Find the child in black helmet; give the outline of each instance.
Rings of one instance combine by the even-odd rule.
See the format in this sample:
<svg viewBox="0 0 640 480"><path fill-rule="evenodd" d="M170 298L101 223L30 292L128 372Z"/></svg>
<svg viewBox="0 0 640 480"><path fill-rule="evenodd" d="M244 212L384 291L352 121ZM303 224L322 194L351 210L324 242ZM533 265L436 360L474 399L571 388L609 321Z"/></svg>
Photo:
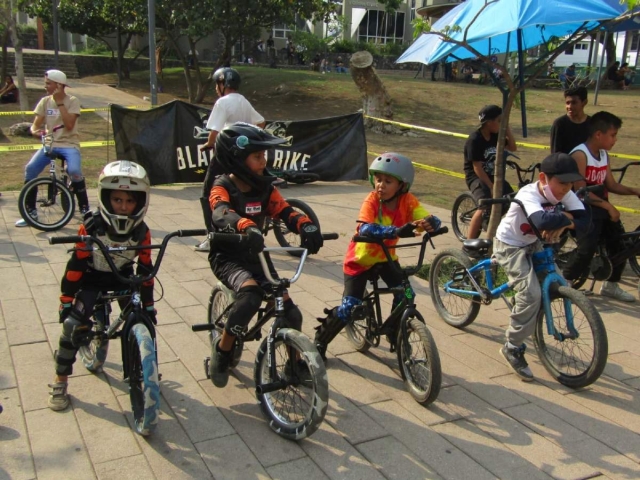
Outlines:
<svg viewBox="0 0 640 480"><path fill-rule="evenodd" d="M213 273L223 284L235 292L237 298L228 313L228 317L223 334L213 342L209 373L215 386L224 387L227 383L236 336L244 330L261 305L265 288L271 287L264 276L257 254L264 248L263 226L266 216L281 219L290 230L301 235L302 245L312 253L317 253L324 243L318 226L307 217L295 211L272 184L276 177L269 175L266 166L265 151L286 141L250 124L239 122L221 131L216 140L216 159L226 174L218 176L213 185L209 199L212 212L212 222L216 231L247 234L247 249L229 248L213 245L209 254L209 259ZM285 314L290 327L300 331L302 321L302 314L289 297L285 294Z"/></svg>
<svg viewBox="0 0 640 480"><path fill-rule="evenodd" d="M417 236L416 230L432 232L440 228L441 222L437 217L430 215L415 196L408 193L414 178L414 168L410 159L398 153L384 153L373 161L369 169L369 178L374 189L364 201L359 213L356 234L385 239L387 246L394 246L400 238ZM378 273L389 287L398 286L402 280L390 266L380 246L366 243L358 243L351 241L343 263L344 281L344 291L341 305L329 311L325 311L328 315L317 330L315 344L324 359L327 346L351 319L351 310L361 304L367 282L373 273ZM392 248L390 252L396 263L397 259ZM393 300L400 301L401 295Z"/></svg>

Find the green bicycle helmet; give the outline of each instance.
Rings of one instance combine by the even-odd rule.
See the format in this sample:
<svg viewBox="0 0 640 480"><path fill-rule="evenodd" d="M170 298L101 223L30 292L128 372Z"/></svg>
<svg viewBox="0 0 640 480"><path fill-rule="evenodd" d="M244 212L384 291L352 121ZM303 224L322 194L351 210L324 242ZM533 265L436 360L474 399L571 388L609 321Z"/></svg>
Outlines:
<svg viewBox="0 0 640 480"><path fill-rule="evenodd" d="M403 155L393 152L386 152L374 159L369 168L369 179L371 184L375 189L374 178L374 173L381 173L389 175L403 182L402 194L408 192L414 180L415 173L413 165L410 159Z"/></svg>

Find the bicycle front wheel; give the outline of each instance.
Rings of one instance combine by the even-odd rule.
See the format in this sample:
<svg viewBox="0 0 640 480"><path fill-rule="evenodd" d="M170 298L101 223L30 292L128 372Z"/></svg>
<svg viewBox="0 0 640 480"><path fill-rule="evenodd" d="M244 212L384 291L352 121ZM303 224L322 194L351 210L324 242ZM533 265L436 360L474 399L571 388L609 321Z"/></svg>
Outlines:
<svg viewBox="0 0 640 480"><path fill-rule="evenodd" d="M67 186L59 180L54 180L48 177L40 177L30 181L24 185L19 195L18 204L19 211L23 219L31 226L42 231L53 231L64 227L73 217L75 209L75 198ZM34 198L36 202L37 216L30 215L30 209L29 200L33 201Z"/></svg>
<svg viewBox="0 0 640 480"><path fill-rule="evenodd" d="M278 243L282 247L301 247L301 239L300 235L288 229L286 225L281 219L273 220L273 231ZM286 199L287 203L297 212L309 217L316 226L320 227L319 220L309 205L302 201L297 199ZM293 256L299 257L303 254L300 252L287 252Z"/></svg>
<svg viewBox="0 0 640 480"><path fill-rule="evenodd" d="M430 267L429 280L430 293L433 305L441 318L448 324L457 328L462 328L472 323L479 313L480 305L471 295L459 293L449 293L445 290L445 286L454 289L469 291L476 290L465 270L471 268L472 262L461 250L447 249L438 254L434 259Z"/></svg>
<svg viewBox="0 0 640 480"><path fill-rule="evenodd" d="M158 369L155 344L146 325L139 323L132 327L129 333L127 342L129 359L128 374L130 396L135 430L139 435L148 436L157 427L160 405L160 393Z"/></svg>
<svg viewBox="0 0 640 480"><path fill-rule="evenodd" d="M271 345L275 353L275 366L277 378L272 378L267 349L269 338L265 338L258 351L254 370L254 379L256 387L278 381L282 379L287 379L289 358L300 359L299 365L305 364L300 368L308 371L307 377L304 381L296 382L276 391L256 395L262 411L267 418L271 429L282 437L292 440L298 440L308 437L316 431L325 417L329 398L327 374L323 360L312 342L301 332L287 328L277 330L275 339Z"/></svg>
<svg viewBox="0 0 640 480"><path fill-rule="evenodd" d="M210 345L213 346L214 341L218 336L222 335L228 317L229 307L233 301L228 292L217 285L213 289L210 296L208 307L208 324L215 324L215 329L209 331L209 335ZM236 339L236 344L234 348L234 356L231 363L231 368L236 368L240 361L243 351L243 345L240 341Z"/></svg>
<svg viewBox="0 0 640 480"><path fill-rule="evenodd" d="M452 208L451 217L452 228L457 238L461 241L467 240L468 231L471 219L477 210L477 203L473 196L470 192L466 192L459 195L455 200Z"/></svg>
<svg viewBox="0 0 640 480"><path fill-rule="evenodd" d="M428 405L435 401L440 391L442 378L440 359L435 342L424 322L423 318L419 312L415 311L401 324L406 325L407 330L408 346L403 343L403 332L399 329L396 347L398 362L403 380L408 391L417 402L424 405Z"/></svg>
<svg viewBox="0 0 640 480"><path fill-rule="evenodd" d="M540 360L549 373L560 383L571 388L580 388L590 385L598 379L605 367L608 354L608 341L605 327L597 310L584 294L569 287L560 286L557 291L551 292L551 308L554 326L558 334L558 338L548 334L544 309L539 313L533 340ZM573 318L574 331L570 331L568 327L564 300L568 300Z"/></svg>

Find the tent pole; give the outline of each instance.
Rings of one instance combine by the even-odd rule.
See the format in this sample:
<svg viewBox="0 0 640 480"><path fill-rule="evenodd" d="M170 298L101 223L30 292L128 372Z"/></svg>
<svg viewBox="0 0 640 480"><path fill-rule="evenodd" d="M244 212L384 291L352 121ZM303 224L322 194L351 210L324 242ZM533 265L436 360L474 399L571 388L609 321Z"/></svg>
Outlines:
<svg viewBox="0 0 640 480"><path fill-rule="evenodd" d="M598 70L598 74L594 98L594 106L597 105L598 96L601 80L602 74L602 70L605 54L604 49L604 45L606 45L607 38L608 34L608 31L605 31L603 45L603 49L602 54L600 58L600 62Z"/></svg>
<svg viewBox="0 0 640 480"><path fill-rule="evenodd" d="M525 91L523 87L524 83L524 64L523 55L522 34L522 30L518 28L517 33L518 55L518 69L519 83L521 90L520 94L523 138L527 138L528 135L527 130L526 107Z"/></svg>

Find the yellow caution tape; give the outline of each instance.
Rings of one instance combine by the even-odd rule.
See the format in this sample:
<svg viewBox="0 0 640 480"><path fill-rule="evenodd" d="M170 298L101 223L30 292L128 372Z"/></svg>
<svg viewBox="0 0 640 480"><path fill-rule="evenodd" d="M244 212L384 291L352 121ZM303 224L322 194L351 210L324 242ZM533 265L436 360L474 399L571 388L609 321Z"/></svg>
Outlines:
<svg viewBox="0 0 640 480"><path fill-rule="evenodd" d="M363 115L367 118L381 122L426 132L430 133L439 134L461 138L468 138L468 135L459 133L423 127L374 117ZM516 142L516 145L527 148L549 150L549 146L524 142ZM640 160L640 156L636 155L623 154L619 153L609 153L609 157L614 157L633 160Z"/></svg>
<svg viewBox="0 0 640 480"><path fill-rule="evenodd" d="M43 146L40 144L33 144L29 145L25 144L26 145L20 145L0 146L0 152L17 151L38 150ZM115 140L108 140L106 141L97 141L81 142L79 147L84 148L99 147L106 146L115 145Z"/></svg>
<svg viewBox="0 0 640 480"><path fill-rule="evenodd" d="M12 111L8 112L0 112L0 116L21 115L34 115L34 111ZM87 109L80 109L81 113L95 112L100 111L108 111L112 108L109 106L105 107L99 107ZM149 108L151 105L135 105L133 106L129 106L123 107L130 109L142 109Z"/></svg>

